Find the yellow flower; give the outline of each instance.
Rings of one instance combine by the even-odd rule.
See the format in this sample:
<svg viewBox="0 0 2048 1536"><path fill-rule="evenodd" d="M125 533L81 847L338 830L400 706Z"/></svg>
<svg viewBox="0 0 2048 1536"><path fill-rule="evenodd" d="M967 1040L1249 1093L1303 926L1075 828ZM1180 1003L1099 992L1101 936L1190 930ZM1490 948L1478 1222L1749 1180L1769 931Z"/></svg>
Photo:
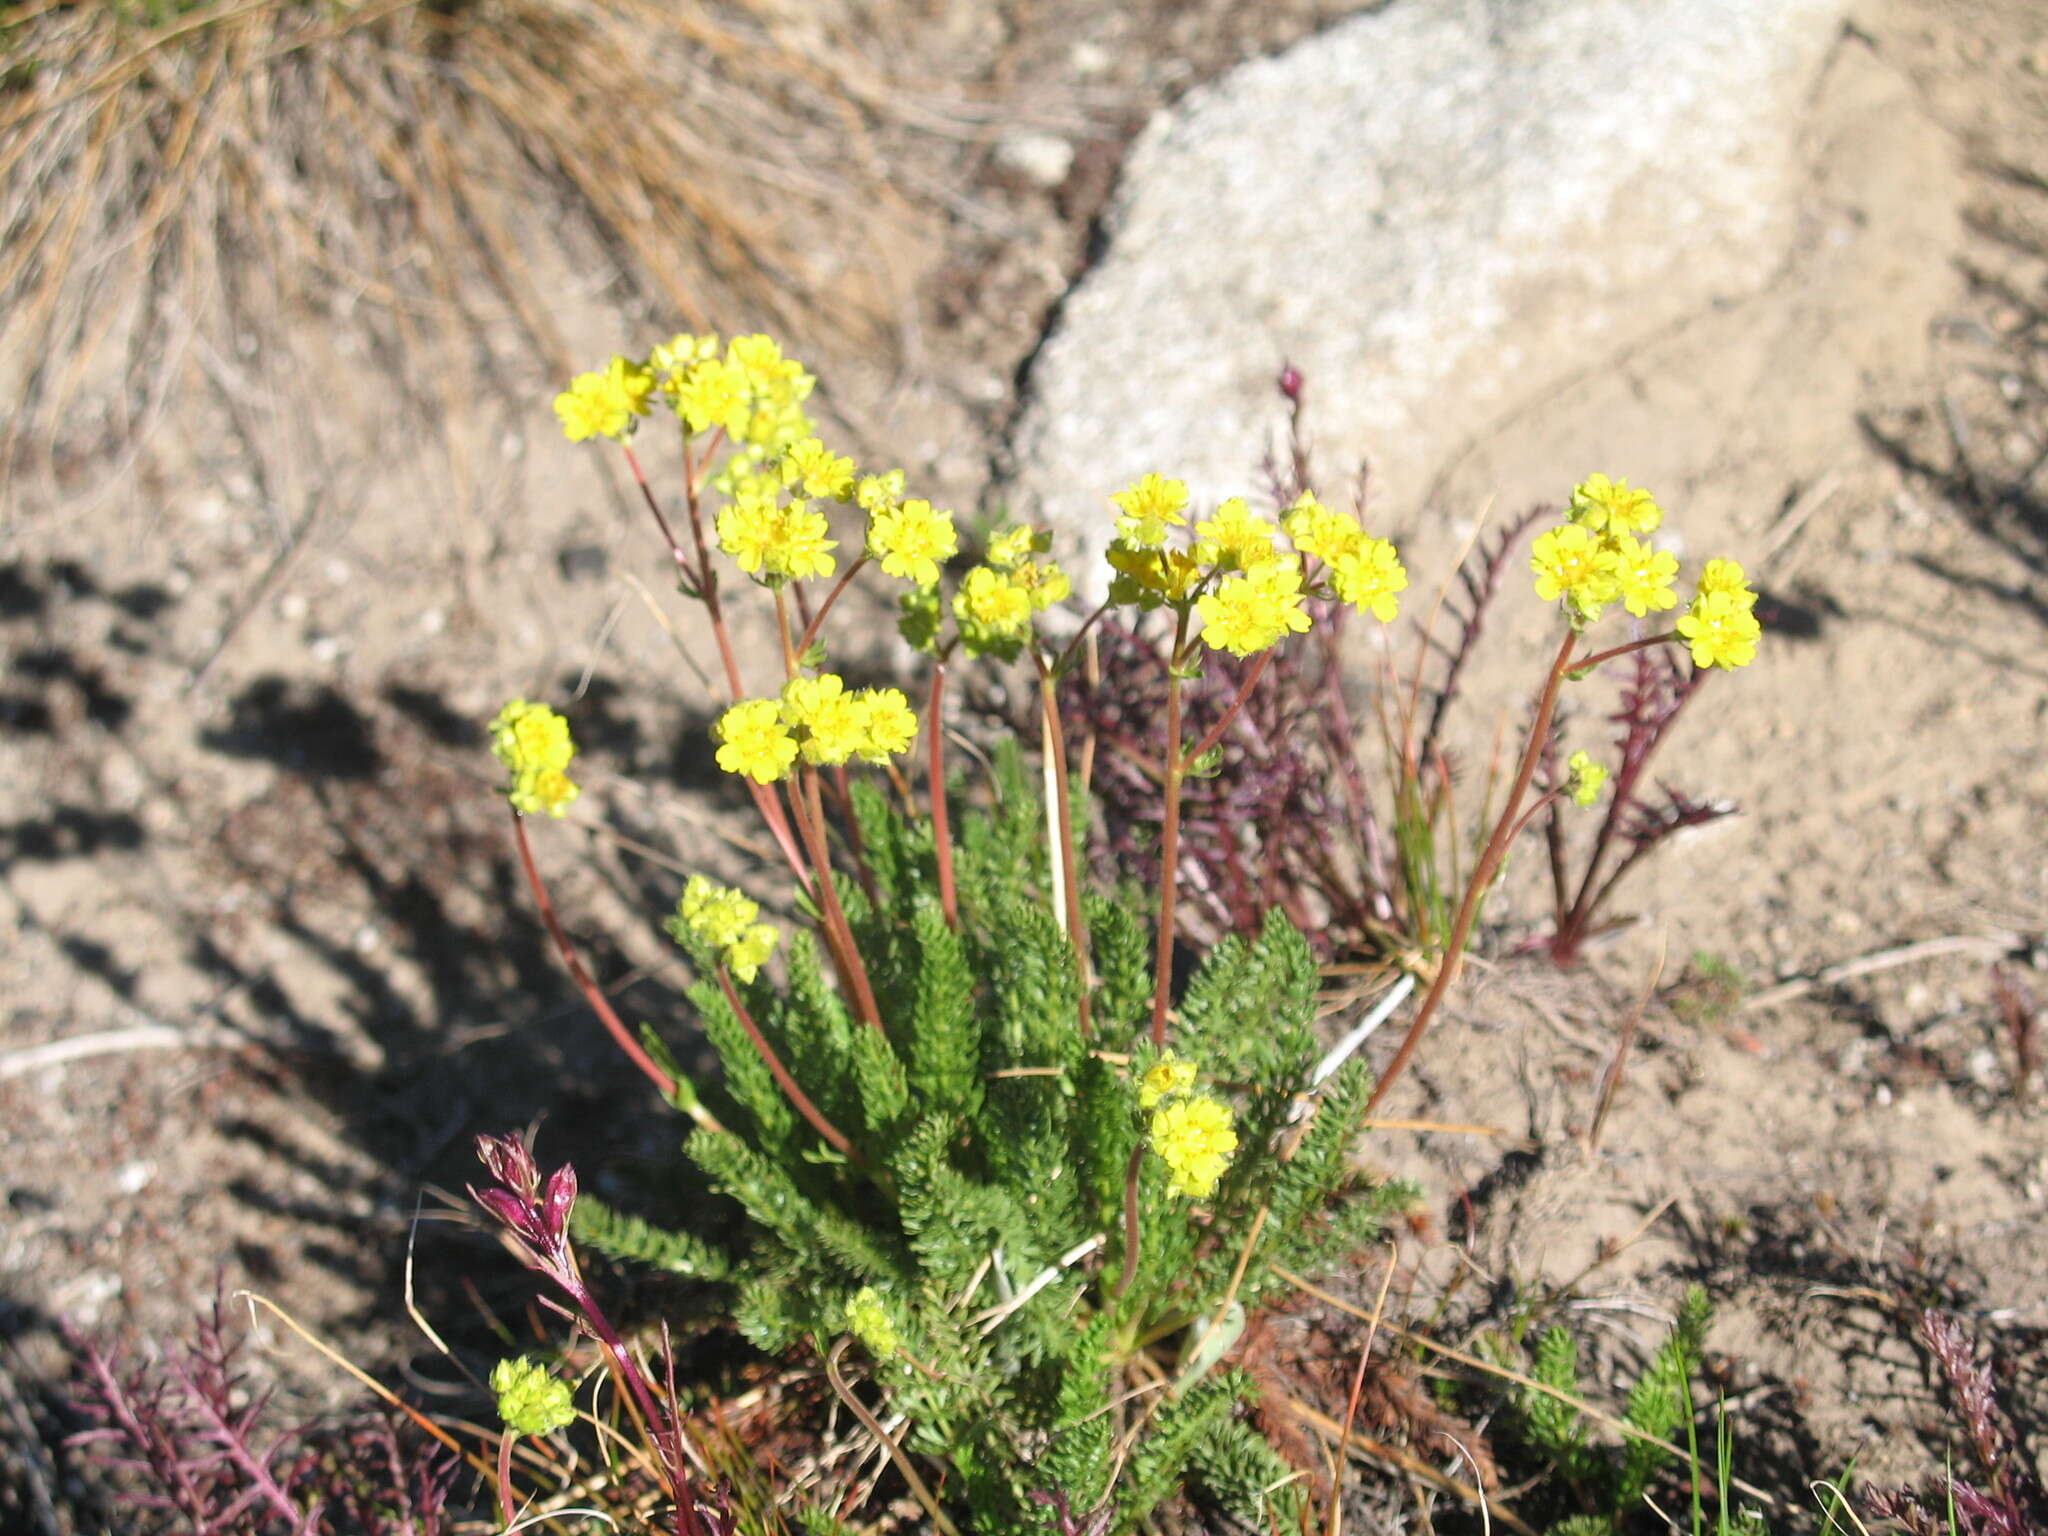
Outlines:
<svg viewBox="0 0 2048 1536"><path fill-rule="evenodd" d="M871 518L867 536L867 553L880 559L883 573L927 587L939 581L940 566L957 552L958 542L952 512L934 509L926 499L912 499L883 509Z"/></svg>
<svg viewBox="0 0 2048 1536"><path fill-rule="evenodd" d="M1340 550L1330 562L1331 585L1338 598L1362 613L1370 613L1384 623L1391 623L1398 614L1398 594L1408 586L1408 577L1392 542L1367 536L1360 532L1354 546Z"/></svg>
<svg viewBox="0 0 2048 1536"><path fill-rule="evenodd" d="M532 770L565 769L576 750L567 720L548 706L516 698L505 705L489 726L494 754L503 765L515 774Z"/></svg>
<svg viewBox="0 0 2048 1536"><path fill-rule="evenodd" d="M982 564L969 572L954 599L954 609L966 645L977 654L988 650L1013 651L1029 633L1033 609L1030 591L1007 573Z"/></svg>
<svg viewBox="0 0 2048 1536"><path fill-rule="evenodd" d="M1275 539L1279 531L1274 525L1251 513L1242 498L1230 498L1221 503L1213 516L1200 522L1195 529L1200 540L1195 551L1198 560L1225 570L1244 571L1273 558Z"/></svg>
<svg viewBox="0 0 2048 1536"><path fill-rule="evenodd" d="M691 433L701 433L719 426L735 439L743 434L750 418L750 397L742 370L716 359L707 359L693 364L675 386L675 407Z"/></svg>
<svg viewBox="0 0 2048 1536"><path fill-rule="evenodd" d="M987 558L990 565L1006 570L1016 568L1032 554L1050 545L1037 530L1027 525L1020 525L996 536L990 543Z"/></svg>
<svg viewBox="0 0 2048 1536"><path fill-rule="evenodd" d="M1615 599L1620 590L1615 554L1583 526L1566 524L1540 535L1533 545L1531 567L1536 577L1536 592L1543 601L1567 600L1578 619L1589 622L1597 618L1604 604Z"/></svg>
<svg viewBox="0 0 2048 1536"><path fill-rule="evenodd" d="M817 437L808 437L784 450L781 459L781 480L786 487L802 486L802 495L845 502L854 497L856 466L852 458L833 455Z"/></svg>
<svg viewBox="0 0 2048 1536"><path fill-rule="evenodd" d="M1733 560L1717 558L1706 561L1700 576L1698 590L1701 595L1718 592L1726 593L1737 601L1738 605L1745 608L1753 608L1757 600L1756 594L1749 586L1742 566Z"/></svg>
<svg viewBox="0 0 2048 1536"><path fill-rule="evenodd" d="M1608 776L1608 770L1593 760L1587 752L1581 750L1573 752L1566 765L1572 779L1566 793L1580 807L1589 807L1594 804Z"/></svg>
<svg viewBox="0 0 2048 1536"><path fill-rule="evenodd" d="M816 677L791 679L782 690L781 715L784 724L800 732L800 747L804 761L816 765L842 764L869 743L868 710L860 695L846 691L842 679L834 674L822 674Z"/></svg>
<svg viewBox="0 0 2048 1536"><path fill-rule="evenodd" d="M1678 571L1677 557L1667 551L1658 551L1626 534L1611 536L1609 547L1614 556L1620 598L1629 614L1640 617L1674 608L1679 600L1670 586Z"/></svg>
<svg viewBox="0 0 2048 1536"><path fill-rule="evenodd" d="M1135 605L1148 610L1165 603L1181 603L1205 573L1192 552L1130 548L1113 544L1107 552L1108 563L1120 574L1111 584L1109 595L1113 602L1126 606Z"/></svg>
<svg viewBox="0 0 2048 1536"><path fill-rule="evenodd" d="M1238 1145L1230 1110L1223 1102L1206 1094L1176 1099L1155 1111L1150 1124L1151 1147L1169 1167L1171 1192L1186 1198L1204 1199L1213 1195Z"/></svg>
<svg viewBox="0 0 2048 1536"><path fill-rule="evenodd" d="M785 778L798 753L798 744L783 721L780 699L745 700L724 711L713 732L721 744L715 758L720 769L747 777L763 785Z"/></svg>
<svg viewBox="0 0 2048 1536"><path fill-rule="evenodd" d="M545 1436L576 1421L571 1385L550 1374L546 1367L525 1356L497 1361L490 1374L489 1386L496 1397L499 1417L510 1431L531 1436Z"/></svg>
<svg viewBox="0 0 2048 1536"><path fill-rule="evenodd" d="M1011 580L1027 592L1034 611L1042 611L1066 599L1072 592L1071 580L1057 563L1028 561L1011 570Z"/></svg>
<svg viewBox="0 0 2048 1536"><path fill-rule="evenodd" d="M1304 492L1283 516L1283 527L1299 553L1333 566L1348 554L1354 553L1370 541L1354 517L1324 507L1311 493Z"/></svg>
<svg viewBox="0 0 2048 1536"><path fill-rule="evenodd" d="M576 751L567 721L548 706L514 698L495 717L490 726L494 756L510 771L511 781L506 792L512 806L522 815L543 814L560 819L581 791L565 772Z"/></svg>
<svg viewBox="0 0 2048 1536"><path fill-rule="evenodd" d="M722 949L737 941L759 917L759 905L736 889L720 885L701 875L692 875L678 903L677 915L682 925L712 949Z"/></svg>
<svg viewBox="0 0 2048 1536"><path fill-rule="evenodd" d="M1695 667L1705 668L1716 666L1731 670L1748 664L1754 659L1762 629L1751 608L1736 595L1724 591L1702 592L1676 626L1678 633L1688 642Z"/></svg>
<svg viewBox="0 0 2048 1536"><path fill-rule="evenodd" d="M802 363L784 356L778 343L764 333L731 338L727 350L727 364L738 372L747 388L760 393L796 382L806 376Z"/></svg>
<svg viewBox="0 0 2048 1536"><path fill-rule="evenodd" d="M650 353L649 366L669 376L663 382L664 393L673 393L683 374L696 363L716 358L719 348L719 338L715 335L692 336L686 333L678 333L667 342L655 346Z"/></svg>
<svg viewBox="0 0 2048 1536"><path fill-rule="evenodd" d="M1140 1080L1138 1107L1144 1110L1152 1110L1163 1100L1179 1096L1193 1088L1197 1078L1197 1070L1194 1064L1169 1055L1163 1056L1146 1071Z"/></svg>
<svg viewBox="0 0 2048 1536"><path fill-rule="evenodd" d="M1195 601L1195 611L1204 623L1200 638L1211 647L1242 657L1267 649L1289 634L1308 630L1312 621L1301 605L1301 574L1298 556L1289 556L1226 580L1212 593L1204 594Z"/></svg>
<svg viewBox="0 0 2048 1536"><path fill-rule="evenodd" d="M651 371L621 356L614 356L604 372L589 372L577 376L569 390L558 396L553 404L569 440L575 442L602 435L623 439L633 418L647 413L647 398L655 386Z"/></svg>
<svg viewBox="0 0 2048 1536"><path fill-rule="evenodd" d="M883 475L861 477L855 491L855 503L873 518L897 504L904 490L905 478L903 470L898 467Z"/></svg>
<svg viewBox="0 0 2048 1536"><path fill-rule="evenodd" d="M901 691L894 688L864 689L857 699L862 712L865 741L856 754L868 762L883 763L891 756L907 752L915 741L919 727L918 718Z"/></svg>
<svg viewBox="0 0 2048 1536"><path fill-rule="evenodd" d="M831 576L836 564L829 552L838 545L828 537L829 523L823 514L812 511L807 503L798 500L782 506L754 495L720 510L715 524L720 546L744 571L773 585L791 579Z"/></svg>
<svg viewBox="0 0 2048 1536"><path fill-rule="evenodd" d="M771 925L757 922L758 905L739 891L716 884L700 875L692 875L679 902L676 915L667 922L668 931L680 941L692 936L716 953L739 982L752 982L778 942L778 934Z"/></svg>
<svg viewBox="0 0 2048 1536"><path fill-rule="evenodd" d="M1631 489L1626 479L1615 481L1602 474L1594 474L1574 488L1567 514L1571 521L1595 533L1608 532L1619 534L1654 532L1661 524L1663 513L1649 492L1640 488Z"/></svg>
<svg viewBox="0 0 2048 1536"><path fill-rule="evenodd" d="M901 1345L898 1333L879 1294L872 1286L864 1287L848 1300L845 1310L848 1329L877 1361L886 1360L895 1354Z"/></svg>
<svg viewBox="0 0 2048 1536"><path fill-rule="evenodd" d="M558 819L565 815L567 809L580 795L580 788L560 769L538 769L519 774L508 796L515 809L527 815L544 813Z"/></svg>
<svg viewBox="0 0 2048 1536"><path fill-rule="evenodd" d="M778 941L777 930L768 924L753 924L725 949L723 957L728 968L739 983L751 983L772 953Z"/></svg>
<svg viewBox="0 0 2048 1536"><path fill-rule="evenodd" d="M1110 497L1122 514L1117 521L1119 537L1129 547L1141 549L1158 549L1164 545L1168 528L1186 525L1182 513L1189 499L1186 482L1149 473L1123 491Z"/></svg>

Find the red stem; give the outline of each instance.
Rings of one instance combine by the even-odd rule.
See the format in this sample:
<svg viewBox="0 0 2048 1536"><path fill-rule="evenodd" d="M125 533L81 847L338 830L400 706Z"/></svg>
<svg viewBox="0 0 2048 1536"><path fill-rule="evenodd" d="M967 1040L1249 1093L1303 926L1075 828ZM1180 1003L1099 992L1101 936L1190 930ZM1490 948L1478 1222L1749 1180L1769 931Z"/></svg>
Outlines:
<svg viewBox="0 0 2048 1536"><path fill-rule="evenodd" d="M1593 655L1578 662L1572 670L1582 673L1607 661L1657 645L1682 639L1675 630L1630 642Z"/></svg>
<svg viewBox="0 0 2048 1536"><path fill-rule="evenodd" d="M1150 1032L1154 1047L1163 1050L1166 1042L1166 1020L1171 986L1178 871L1181 792L1185 761L1181 749L1182 703L1181 653L1186 643L1187 615L1179 616L1174 645L1169 655L1166 733L1166 774L1161 847L1161 909L1156 939L1155 986Z"/></svg>
<svg viewBox="0 0 2048 1536"><path fill-rule="evenodd" d="M1496 826L1471 876L1432 984L1391 1061L1381 1074L1368 1101L1367 1114L1377 1107L1408 1065L1456 975L1481 900L1506 853L1513 833L1521 828L1521 807L1547 742L1560 688L1570 666L1571 654L1578 637L1575 630L1568 629L1547 677L1513 786Z"/></svg>
<svg viewBox="0 0 2048 1536"><path fill-rule="evenodd" d="M507 1428L501 1435L498 1462L498 1502L503 1522L508 1528L514 1524L516 1516L511 1490L512 1455L516 1434Z"/></svg>
<svg viewBox="0 0 2048 1536"><path fill-rule="evenodd" d="M848 567L828 593L827 597L815 615L811 617L795 648L799 660L810 650L826 617L854 576L869 560L864 551Z"/></svg>
<svg viewBox="0 0 2048 1536"><path fill-rule="evenodd" d="M725 966L721 963L717 968L718 981L729 1005L778 1085L792 1104L819 1135L838 1152L852 1161L859 1161L859 1155L847 1137L838 1130L800 1088L758 1027L741 1000Z"/></svg>
<svg viewBox="0 0 2048 1536"><path fill-rule="evenodd" d="M1191 764L1217 745L1242 710L1278 647L1270 647L1258 656L1235 697L1220 719L1182 759Z"/></svg>
<svg viewBox="0 0 2048 1536"><path fill-rule="evenodd" d="M791 799L817 874L816 895L829 933L839 949L844 978L853 992L856 1008L864 1022L879 1031L884 1030L875 996L831 876L829 845L826 840L816 769L805 768Z"/></svg>
<svg viewBox="0 0 2048 1536"><path fill-rule="evenodd" d="M625 457L646 504L654 518L676 564L680 567L688 567L688 556L678 541L657 500L634 450L629 444L622 444Z"/></svg>
<svg viewBox="0 0 2048 1536"><path fill-rule="evenodd" d="M674 1098L675 1082L657 1065L623 1023L581 963L551 904L532 852L524 817L514 810L513 823L519 855L540 915L555 943L574 984L628 1059L655 1085L665 1100Z"/></svg>

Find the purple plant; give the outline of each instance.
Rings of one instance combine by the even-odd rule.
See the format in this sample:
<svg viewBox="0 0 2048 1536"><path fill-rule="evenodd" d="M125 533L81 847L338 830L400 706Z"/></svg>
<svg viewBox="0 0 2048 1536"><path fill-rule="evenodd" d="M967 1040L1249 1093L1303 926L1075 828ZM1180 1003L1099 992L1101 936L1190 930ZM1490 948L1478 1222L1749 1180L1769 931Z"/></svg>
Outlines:
<svg viewBox="0 0 2048 1536"><path fill-rule="evenodd" d="M1462 596L1445 603L1452 630L1447 639L1427 638L1413 678L1386 681L1377 705L1394 791L1390 817L1375 808L1342 680L1346 606L1310 601L1314 627L1301 641L1272 653L1261 680L1222 738L1210 773L1183 782L1178 866L1184 900L1197 916L1197 937L1256 932L1268 908L1281 907L1324 955L1409 955L1438 948L1449 926L1456 764L1441 740L1448 713L1510 558L1539 511L1531 509L1481 544L1458 574ZM1073 734L1069 760L1079 761L1102 808L1103 846L1113 870L1149 884L1161 879L1159 768L1165 754L1165 657L1141 634L1113 623L1101 626L1097 665L1065 681L1061 708ZM1310 487L1311 456L1302 425L1306 385L1290 365L1277 380L1290 417L1286 450L1264 465L1270 498L1281 509ZM1183 726L1200 740L1235 702L1251 665L1214 658L1182 691ZM1370 481L1362 468L1353 495L1354 511L1364 517Z"/></svg>
<svg viewBox="0 0 2048 1536"><path fill-rule="evenodd" d="M1634 675L1612 720L1618 728L1615 743L1619 761L1612 774L1609 801L1576 885L1571 881L1566 833L1567 812L1561 794L1550 800L1545 826L1553 888L1554 926L1544 945L1560 968L1575 964L1586 942L1603 931L1598 915L1622 880L1661 843L1680 830L1735 813L1731 801L1701 801L1668 784L1657 784L1658 798L1645 795L1645 776L1652 758L1707 675L1674 649L1656 647L1633 654ZM1545 767L1552 785L1560 783L1553 761Z"/></svg>
<svg viewBox="0 0 2048 1536"><path fill-rule="evenodd" d="M2001 1409L1990 1368L1978 1360L1976 1343L1953 1315L1926 1309L1919 1314L1919 1336L1944 1380L1982 1485L1951 1476L1943 1483L1918 1489L1898 1488L1873 1491L1865 1500L1876 1517L1897 1522L1913 1536L2043 1536L2048 1510L2012 1426Z"/></svg>
<svg viewBox="0 0 2048 1536"><path fill-rule="evenodd" d="M74 1334L67 1336L79 1359L82 1413L96 1424L73 1441L130 1480L127 1507L161 1515L161 1528L205 1536L306 1536L341 1530L366 1536L438 1536L450 1528L447 1502L457 1462L434 1447L420 1445L385 1416L361 1416L343 1422L278 1423L269 1392L252 1392L237 1362L243 1341L227 1332L219 1303L197 1322L191 1343L169 1345L155 1362L131 1363Z"/></svg>
<svg viewBox="0 0 2048 1536"><path fill-rule="evenodd" d="M731 1536L735 1515L724 1489L706 1496L697 1486L680 1422L673 1410L673 1355L665 1353L666 1391L659 1395L583 1279L569 1235L569 1222L578 1187L574 1167L564 1164L544 1179L526 1144L516 1136L479 1136L477 1152L496 1184L482 1191L471 1185L470 1196L505 1228L525 1265L550 1280L568 1299L568 1306L544 1297L542 1303L588 1333L603 1348L614 1373L638 1413L675 1506L676 1536Z"/></svg>

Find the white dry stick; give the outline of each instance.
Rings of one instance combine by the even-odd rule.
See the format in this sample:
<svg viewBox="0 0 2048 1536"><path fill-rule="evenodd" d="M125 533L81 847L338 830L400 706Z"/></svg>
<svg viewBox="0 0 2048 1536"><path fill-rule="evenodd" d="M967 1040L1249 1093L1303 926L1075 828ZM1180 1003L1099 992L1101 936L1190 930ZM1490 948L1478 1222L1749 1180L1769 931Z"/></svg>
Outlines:
<svg viewBox="0 0 2048 1536"><path fill-rule="evenodd" d="M1346 1033L1319 1062L1311 1076L1310 1091L1317 1089L1355 1054L1413 991L1417 980L1412 973L1404 973L1391 988L1353 1029Z"/></svg>
<svg viewBox="0 0 2048 1536"><path fill-rule="evenodd" d="M1105 1234L1097 1234L1074 1246L1039 1273L1011 1299L971 1319L984 1335L991 1333L1001 1322L1021 1308L1069 1267L1102 1247L1106 1241Z"/></svg>
<svg viewBox="0 0 2048 1536"><path fill-rule="evenodd" d="M215 1048L249 1044L248 1038L228 1029L202 1026L179 1028L157 1022L75 1036L13 1051L0 1058L0 1082L44 1069L102 1055L141 1050Z"/></svg>

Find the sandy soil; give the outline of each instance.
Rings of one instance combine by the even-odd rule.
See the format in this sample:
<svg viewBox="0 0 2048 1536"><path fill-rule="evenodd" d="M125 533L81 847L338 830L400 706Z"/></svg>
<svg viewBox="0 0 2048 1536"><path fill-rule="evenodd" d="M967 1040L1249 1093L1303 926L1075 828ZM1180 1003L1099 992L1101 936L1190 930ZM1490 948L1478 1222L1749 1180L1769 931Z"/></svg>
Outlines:
<svg viewBox="0 0 2048 1536"><path fill-rule="evenodd" d="M2048 713L2039 645L2048 616L2048 18L2023 0L1883 0L1861 9L1815 102L1807 228L1792 261L1752 300L1643 339L1472 435L1424 506L1389 510L1440 548L1490 493L1512 496L1532 444L1575 443L1686 504L1695 539L1755 552L1779 619L1767 658L1691 718L1667 766L1689 788L1745 807L1657 859L1623 898L1642 919L1573 978L1506 961L1477 981L1391 1111L1499 1125L1499 1137L1388 1137L1372 1158L1426 1180L1431 1237L1409 1253L1418 1296L1467 1265L1489 1283L1564 1287L1617 1364L1639 1350L1686 1277L1706 1280L1723 1303L1714 1363L1772 1487L1789 1497L1856 1454L1867 1471L1923 1473L1942 1459L1928 1380L1889 1297L1955 1305L2016 1358L2048 1330L2048 1134L1998 1019L1989 962L2001 955L2045 997L2033 936L2048 931ZM669 947L653 924L686 868L748 869L752 818L707 767L709 694L677 651L707 652L688 609L661 597L658 553L602 458L555 438L540 376L429 442L313 320L274 345L300 364L300 396L252 403L237 375L192 392L116 472L17 485L0 529L0 911L16 936L1 955L0 1334L24 1377L49 1368L52 1323L164 1329L225 1285L261 1288L368 1360L420 1354L400 1307L407 1232L417 1203L460 1188L471 1135L540 1118L598 1184L676 1137L640 1098L558 972L516 879L477 724L515 690L565 699L591 759L586 815L541 837L559 903L629 1016L685 1031ZM964 507L980 497L1044 317L1086 257L1089 224L1133 125L1192 80L1306 33L1338 7L1214 5L1112 14L1034 5L931 31L932 56L1078 128L1072 173L1046 189L1001 168L985 142L927 144L917 171L946 188L957 212L908 231L915 345L888 362L812 348L842 440ZM1584 1136L1618 1023L1661 944L1672 981L1697 950L1726 957L1754 987L1917 940L1982 940L1750 1009L1655 1003L1597 1152ZM463 1269L508 1295L505 1267L458 1230L421 1233L418 1298L430 1316L460 1314ZM543 248L595 354L651 329ZM1479 729L1528 690L1508 623L1471 699ZM1516 872L1504 938L1539 919L1534 866ZM277 1368L313 1397L334 1379L280 1344ZM37 1051L122 1030L107 1053L52 1064Z"/></svg>

